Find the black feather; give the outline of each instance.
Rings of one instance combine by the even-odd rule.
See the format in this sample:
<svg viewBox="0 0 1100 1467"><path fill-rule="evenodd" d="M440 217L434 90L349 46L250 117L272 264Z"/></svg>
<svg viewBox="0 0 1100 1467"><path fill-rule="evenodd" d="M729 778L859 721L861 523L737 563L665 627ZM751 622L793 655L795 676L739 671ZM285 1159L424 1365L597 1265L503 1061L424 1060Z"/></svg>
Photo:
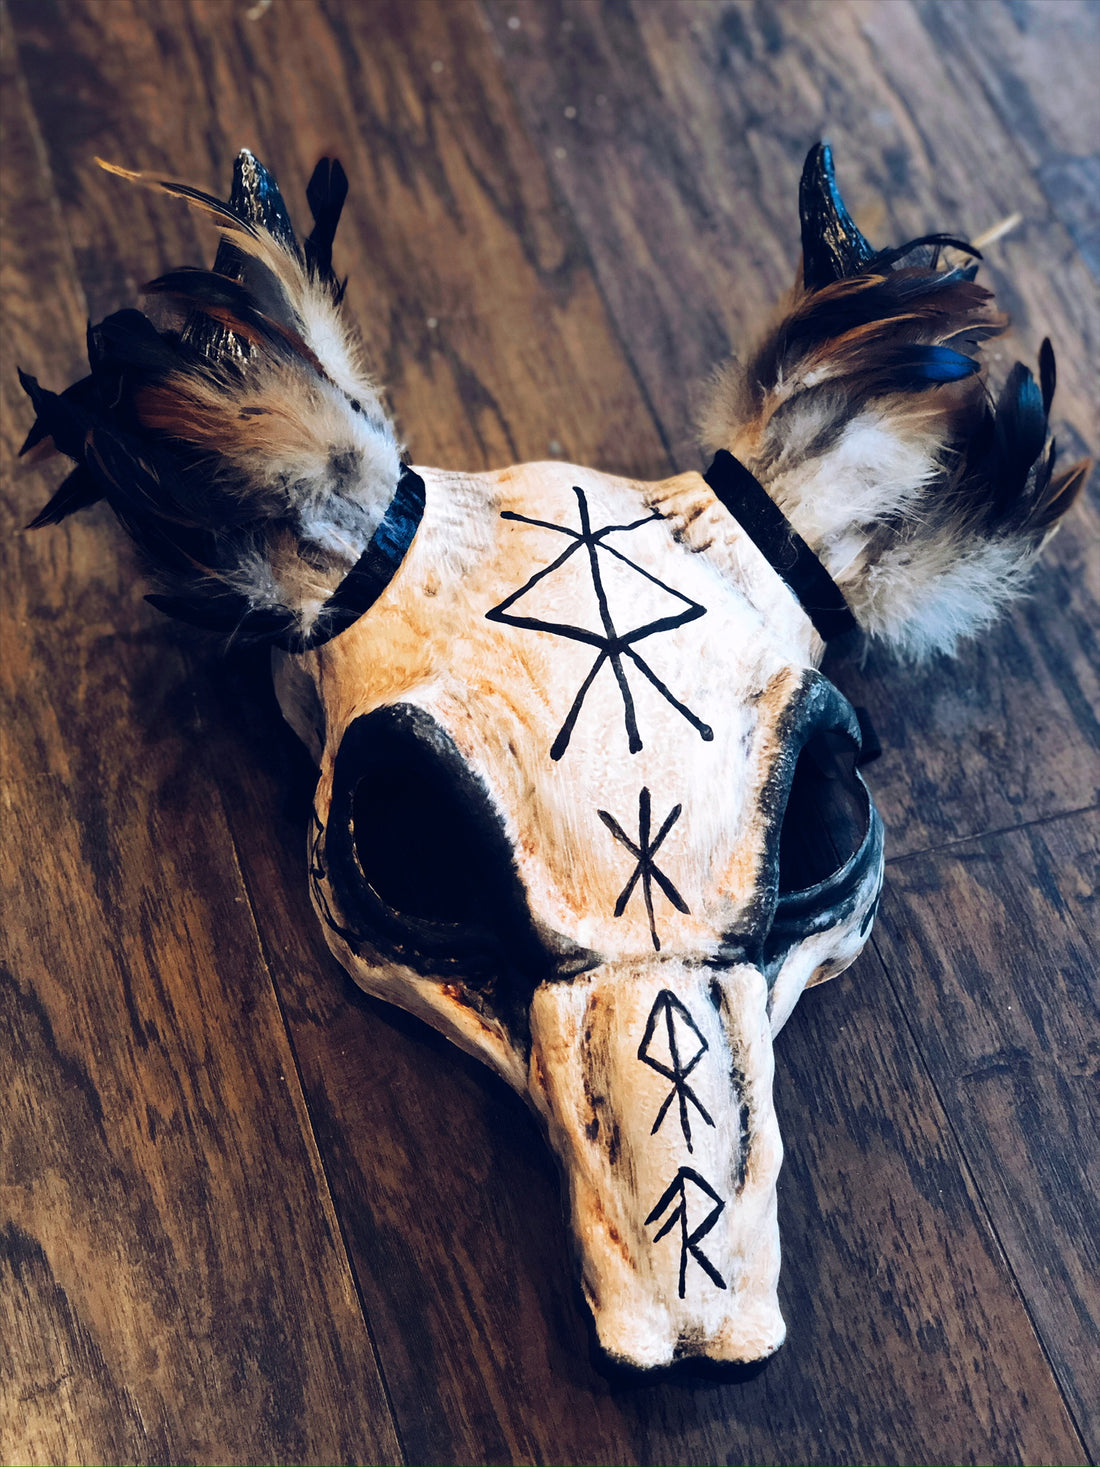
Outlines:
<svg viewBox="0 0 1100 1467"><path fill-rule="evenodd" d="M85 441L94 419L87 405L88 398L92 396L85 379L79 384L80 392L74 392L72 387L62 394L56 394L41 387L36 378L20 370L18 374L21 385L32 401L37 418L20 452L25 452L47 438L51 438L58 451L79 462L83 457Z"/></svg>
<svg viewBox="0 0 1100 1467"><path fill-rule="evenodd" d="M998 398L996 413L997 441L1004 460L1026 460L1026 468L1030 467L1042 450L1046 439L1047 421L1041 391L1030 370L1022 363L1017 362L1013 367Z"/></svg>
<svg viewBox="0 0 1100 1467"><path fill-rule="evenodd" d="M87 336L88 356L94 373L89 382L105 373L125 369L144 376L155 377L179 370L198 358L189 352L174 333L161 333L141 311L129 307L114 313L95 326L89 325Z"/></svg>
<svg viewBox="0 0 1100 1467"><path fill-rule="evenodd" d="M226 312L244 328L249 328L261 336L268 345L279 351L292 349L286 333L295 329L283 321L293 320L293 314L283 292L280 316L276 318L262 308L251 290L232 278L194 267L185 267L165 274L142 287L147 294L169 296L207 314Z"/></svg>
<svg viewBox="0 0 1100 1467"><path fill-rule="evenodd" d="M965 253L978 260L983 258L980 251L968 242L944 233L935 233L919 237L902 245L875 253L865 267L869 271L878 272L891 268L921 248L932 247L933 259L928 266L935 271L941 249L947 247Z"/></svg>
<svg viewBox="0 0 1100 1467"><path fill-rule="evenodd" d="M98 502L103 498L102 490L86 466L80 464L69 474L49 501L27 525L26 529L36 529L60 523L69 515Z"/></svg>
<svg viewBox="0 0 1100 1467"><path fill-rule="evenodd" d="M314 222L314 228L305 242L305 256L307 262L317 275L335 285L332 269L332 246L348 191L348 180L345 172L338 160L325 158L317 164L307 187L307 199Z"/></svg>
<svg viewBox="0 0 1100 1467"><path fill-rule="evenodd" d="M1049 338L1045 338L1040 348L1039 357L1040 382L1044 411L1049 414L1055 392L1057 379L1055 355Z"/></svg>

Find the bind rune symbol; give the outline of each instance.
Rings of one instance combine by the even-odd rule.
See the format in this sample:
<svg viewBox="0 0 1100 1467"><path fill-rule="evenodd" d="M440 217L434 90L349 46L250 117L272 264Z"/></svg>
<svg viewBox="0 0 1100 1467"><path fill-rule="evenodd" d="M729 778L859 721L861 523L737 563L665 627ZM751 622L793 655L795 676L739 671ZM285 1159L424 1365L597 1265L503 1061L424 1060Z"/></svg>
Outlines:
<svg viewBox="0 0 1100 1467"><path fill-rule="evenodd" d="M630 753L636 753L643 747L637 726L633 696L623 659L629 659L658 692L709 742L714 731L679 701L634 648L637 643L655 634L674 630L704 615L706 608L666 584L605 542L611 533L627 533L662 518L657 512L625 525L608 525L592 530L587 498L580 487L573 486L579 505L580 530L535 519L507 510L500 517L556 532L572 541L560 556L530 578L523 586L485 614L487 619L522 628L546 632L595 647L598 653L551 748L551 759L558 760L565 753L586 696L604 664L610 662L622 698ZM580 549L586 550L603 630L598 630L510 614L510 608L543 579L555 573ZM685 609L623 633L616 628L609 608L598 553L611 556L682 603Z"/></svg>
<svg viewBox="0 0 1100 1467"><path fill-rule="evenodd" d="M614 911L615 918L621 916L640 877L654 949L659 951L661 945L656 931L652 894L652 882L656 882L670 902L680 911L687 914L690 909L670 879L654 864L654 856L682 812L682 805L678 804L669 813L655 838L650 840L651 804L649 789L642 787L639 796L639 832L637 844L629 837L615 819L608 811L598 810L597 814L613 835L637 860L637 864L627 884L619 895Z"/></svg>
<svg viewBox="0 0 1100 1467"><path fill-rule="evenodd" d="M675 1200L677 1204L652 1241L657 1244L679 1221L681 1240L679 1279L679 1297L684 1299L687 1262L689 1253L719 1289L725 1289L727 1285L719 1272L698 1246L699 1242L710 1232L725 1207L725 1203L702 1176L692 1168L682 1166L646 1220L647 1226L657 1220ZM688 1211L688 1188L689 1184L713 1201L714 1206L699 1225L689 1232Z"/></svg>
<svg viewBox="0 0 1100 1467"><path fill-rule="evenodd" d="M693 1104L707 1125L714 1127L715 1122L686 1080L709 1047L684 1004L668 989L659 993L650 1014L638 1052L638 1059L671 1081L673 1086L660 1108L651 1131L654 1135L660 1128L674 1098L678 1100L681 1128L689 1153L693 1151L688 1103ZM668 1051L671 1058L670 1066L650 1052L658 1022L663 1017L665 1021ZM681 1053L681 1043L685 1038L688 1042Z"/></svg>

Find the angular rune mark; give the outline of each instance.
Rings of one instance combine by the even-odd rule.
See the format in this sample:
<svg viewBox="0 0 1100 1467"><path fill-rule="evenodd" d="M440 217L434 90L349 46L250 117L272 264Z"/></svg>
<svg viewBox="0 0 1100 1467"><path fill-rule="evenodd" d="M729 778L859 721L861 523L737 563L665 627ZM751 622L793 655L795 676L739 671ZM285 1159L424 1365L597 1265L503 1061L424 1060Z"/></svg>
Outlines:
<svg viewBox="0 0 1100 1467"><path fill-rule="evenodd" d="M710 1232L725 1207L725 1203L702 1176L692 1168L682 1166L646 1220L647 1226L657 1220L675 1200L677 1204L652 1240L656 1245L679 1221L681 1244L679 1279L679 1297L684 1299L687 1262L689 1253L703 1269L718 1288L725 1289L727 1285L719 1272L697 1245ZM715 1203L699 1225L689 1232L688 1204L689 1184Z"/></svg>
<svg viewBox="0 0 1100 1467"><path fill-rule="evenodd" d="M661 946L656 930L652 894L652 882L656 882L670 902L680 911L686 914L690 911L683 898L669 879L655 864L653 858L670 830L682 813L682 805L676 805L669 813L655 838L650 840L651 805L649 789L642 787L639 796L639 832L637 844L630 838L611 814L604 810L598 810L597 814L612 834L637 860L637 865L618 898L614 911L616 918L621 916L640 878L654 949L659 951Z"/></svg>
<svg viewBox="0 0 1100 1467"><path fill-rule="evenodd" d="M638 1059L672 1082L673 1087L659 1109L650 1134L659 1130L674 1098L678 1100L681 1128L689 1153L693 1151L690 1122L689 1103L694 1105L706 1124L713 1128L716 1123L686 1080L709 1047L684 1004L667 988L659 993L651 1011L638 1052ZM662 1017L665 1023L665 1033L671 1064L667 1064L653 1053L656 1028Z"/></svg>
<svg viewBox="0 0 1100 1467"><path fill-rule="evenodd" d="M611 533L628 533L662 518L657 512L625 525L607 525L593 531L586 497L581 488L573 485L579 508L581 530L538 520L507 510L500 517L549 530L572 540L559 557L530 578L526 583L486 614L487 619L522 628L543 631L597 648L597 655L551 747L551 759L558 760L565 753L586 696L605 662L611 665L623 701L625 725L631 754L643 748L638 730L633 697L624 662L628 658L660 694L708 741L713 738L713 730L678 700L635 649L635 644L653 635L674 630L704 615L706 608L667 585L604 541ZM581 548L586 551L603 630L595 631L587 628L510 614L510 608L545 578L557 571ZM613 557L685 605L684 610L622 633L615 627L609 607L599 560L599 552Z"/></svg>

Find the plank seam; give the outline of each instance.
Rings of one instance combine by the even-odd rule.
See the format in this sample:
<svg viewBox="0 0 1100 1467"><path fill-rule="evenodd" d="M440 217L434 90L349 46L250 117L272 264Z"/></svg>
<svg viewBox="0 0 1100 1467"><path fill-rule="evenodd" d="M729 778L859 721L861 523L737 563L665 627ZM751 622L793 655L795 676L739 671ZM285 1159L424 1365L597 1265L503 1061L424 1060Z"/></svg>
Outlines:
<svg viewBox="0 0 1100 1467"><path fill-rule="evenodd" d="M1054 813L1017 824L997 827L955 838L938 845L934 845L887 858L885 865L889 868L920 857L949 851L959 846L993 837L1021 832L1063 820L1100 811L1100 805L1093 804L1083 807Z"/></svg>
<svg viewBox="0 0 1100 1467"><path fill-rule="evenodd" d="M586 235L565 193L559 184L555 171L535 137L527 132L527 140L542 166L557 209L569 220L577 245L577 253L590 277L608 323L609 329L633 380L665 454L666 466L673 475L685 469L674 461L671 442L662 419L657 411L645 377L628 346L618 318L605 291L602 275L588 246ZM506 55L500 44L493 21L482 0L478 0L478 10L498 64L502 82L514 104L517 117L522 117L523 112L509 69ZM706 457L700 452L700 466Z"/></svg>
<svg viewBox="0 0 1100 1467"><path fill-rule="evenodd" d="M325 1199L338 1235L348 1271L355 1293L397 1446L403 1463L409 1467L410 1459L401 1431L391 1391L357 1271L350 1249L343 1218L337 1205L323 1151L317 1133L315 1120L294 1040L265 939L245 866L241 859L234 825L219 788L219 801L229 837L233 861L246 896L251 923L286 1040L304 1115L308 1124L308 1141L312 1148L316 1165L323 1180Z"/></svg>
<svg viewBox="0 0 1100 1467"><path fill-rule="evenodd" d="M1093 1467L1097 1463L1088 1446L1043 1335L1035 1318L1027 1295L986 1200L950 1108L924 1051L920 1036L910 1019L903 997L894 979L891 968L873 935L871 945L886 977L917 1057L937 1102L957 1152L977 1217L985 1223L1021 1308L1044 1359L1083 1457Z"/></svg>

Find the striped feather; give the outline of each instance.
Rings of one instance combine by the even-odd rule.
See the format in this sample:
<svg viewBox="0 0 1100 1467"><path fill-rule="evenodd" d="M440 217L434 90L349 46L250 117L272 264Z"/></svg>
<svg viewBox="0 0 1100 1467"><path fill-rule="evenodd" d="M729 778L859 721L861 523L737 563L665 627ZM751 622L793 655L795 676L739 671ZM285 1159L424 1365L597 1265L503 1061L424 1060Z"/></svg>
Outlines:
<svg viewBox="0 0 1100 1467"><path fill-rule="evenodd" d="M301 249L275 180L249 152L240 153L228 204L174 180L143 176L106 164L109 172L184 200L214 222L222 236L214 269L171 270L145 287L182 313L181 329L161 332L137 310L119 311L89 331L90 375L60 395L48 392L29 376L21 377L39 415L25 448L53 446L79 465L31 524L44 526L104 497L142 549L164 591L151 599L172 615L249 640L306 637L319 631L329 596L364 553L393 496L400 472L400 445L339 308L342 289L332 273L332 243L348 184L338 162L323 159L308 187L314 229Z"/></svg>
<svg viewBox="0 0 1100 1467"><path fill-rule="evenodd" d="M1056 474L1048 420L1055 384L1054 353L1048 341L1040 350L1039 383L1022 363L1014 367L994 403L989 394L980 357L981 342L1004 329L990 292L974 281L975 265L941 265L945 248L976 256L974 248L948 235L932 235L877 253L858 230L837 193L830 150L818 143L807 157L800 194L804 263L791 297L745 366L730 365L718 378L703 427L710 444L731 450L753 472L837 581L863 629L909 657L953 650L958 639L991 622L1021 589L1044 540L1072 503L1091 467L1086 463Z"/></svg>

